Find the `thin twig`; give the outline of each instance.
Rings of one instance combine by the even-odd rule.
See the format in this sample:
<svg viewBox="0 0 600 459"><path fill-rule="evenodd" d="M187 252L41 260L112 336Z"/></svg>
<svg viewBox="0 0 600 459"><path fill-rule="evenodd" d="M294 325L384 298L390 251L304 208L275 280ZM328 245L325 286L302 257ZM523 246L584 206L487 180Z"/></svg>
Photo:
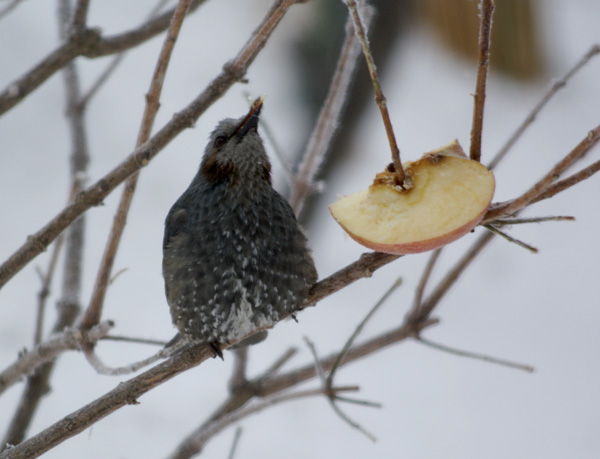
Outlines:
<svg viewBox="0 0 600 459"><path fill-rule="evenodd" d="M121 52L113 58L109 64L90 87L85 94L80 97L80 104L87 104L89 100L93 97L113 73L126 56L127 52ZM155 18L160 11L169 0L159 0L156 5L149 14L146 20L147 22ZM195 7L191 4L188 14Z"/></svg>
<svg viewBox="0 0 600 459"><path fill-rule="evenodd" d="M326 377L314 345L308 338L304 337L304 339L312 354L317 374L321 380L324 392L332 409L340 418L351 427L357 430L374 442L376 441L376 437L363 427L344 413L339 407L336 402L335 392L332 390L331 381L328 381ZM340 355L344 352L343 350Z"/></svg>
<svg viewBox="0 0 600 459"><path fill-rule="evenodd" d="M493 220L503 217L511 216L532 202L539 196L546 192L553 183L573 164L584 156L600 139L600 124L593 129L589 131L585 138L558 163L541 179L537 182L528 190L520 196L514 199L495 205L489 209L483 219L482 224L488 223Z"/></svg>
<svg viewBox="0 0 600 459"><path fill-rule="evenodd" d="M241 427L237 427L235 432L230 451L228 457L228 459L234 459L238 443L242 433L242 429Z"/></svg>
<svg viewBox="0 0 600 459"><path fill-rule="evenodd" d="M70 173L71 185L68 202L73 202L77 194L83 189L89 158L87 136L84 117L86 105L79 105L80 90L79 75L74 62L68 62L62 73L65 88L66 108L65 112L71 137ZM83 251L85 231L85 216L81 216L68 229L65 235L59 236L59 240L65 240L64 270L61 296L57 304L58 316L53 327L53 333L59 333L72 326L79 312L83 259ZM18 404L1 445L20 443L24 439L43 396L50 391L50 380L55 364L54 358L38 366L28 376ZM72 33L72 15L69 0L59 0L58 21L59 36L64 40ZM41 322L36 327L37 344L41 343ZM77 5L81 9L77 14L85 16L81 8L86 9L83 1ZM38 313L38 321L44 316Z"/></svg>
<svg viewBox="0 0 600 459"><path fill-rule="evenodd" d="M133 197L136 188L139 171L128 178L124 188L105 249L90 302L80 322L81 329L86 329L99 322L106 292L112 269ZM170 25L161 49L146 98L146 104L135 148L138 148L147 141L150 135L159 106L160 96L171 55L190 4L192 0L180 0L176 8Z"/></svg>
<svg viewBox="0 0 600 459"><path fill-rule="evenodd" d="M0 94L0 116L20 102L55 73L77 57L82 56L93 58L119 53L137 46L163 32L169 25L175 9L172 9L133 30L107 37L101 37L98 30L87 29L79 33L72 34L69 39L22 76L8 85ZM190 8L190 12L198 8L206 0L194 0Z"/></svg>
<svg viewBox="0 0 600 459"><path fill-rule="evenodd" d="M113 335L108 335L101 339L108 341L113 341L128 342L132 343L152 345L160 346L164 346L168 343L166 341L149 339L141 338L136 338L123 336Z"/></svg>
<svg viewBox="0 0 600 459"><path fill-rule="evenodd" d="M358 325L343 347L333 365L326 380L326 387L332 387L334 377L337 370L341 363L344 359L356 339L362 331L364 327L377 311L402 283L402 278L397 278L396 280L381 297Z"/></svg>
<svg viewBox="0 0 600 459"><path fill-rule="evenodd" d="M423 272L416 290L412 310L418 312L418 311L422 303L422 300L424 293L426 287L434 267L438 260L442 250L443 250L443 247L434 250L429 259Z"/></svg>
<svg viewBox="0 0 600 459"><path fill-rule="evenodd" d="M371 277L376 270L403 256L377 252L366 252L361 255L359 259L326 278L321 280L313 286L305 303L304 307L313 306L321 300L359 279Z"/></svg>
<svg viewBox="0 0 600 459"><path fill-rule="evenodd" d="M77 0L74 11L72 23L70 25L74 33L84 31L86 27L87 17L89 6L89 0Z"/></svg>
<svg viewBox="0 0 600 459"><path fill-rule="evenodd" d="M97 342L93 342L86 346L82 349L87 361L99 374L113 376L127 375L139 371L139 370L167 357L168 357L168 350L162 349L153 355L140 361L134 362L124 366L118 367L110 367L104 364L97 354L94 352L93 345Z"/></svg>
<svg viewBox="0 0 600 459"><path fill-rule="evenodd" d="M535 203L544 199L548 199L561 192L575 185L580 182L589 178L600 170L600 159L576 173L564 179L553 184L544 192L534 199L531 203Z"/></svg>
<svg viewBox="0 0 600 459"><path fill-rule="evenodd" d="M0 19L1 19L6 15L20 3L24 0L13 0L8 4L1 10L0 11Z"/></svg>
<svg viewBox="0 0 600 459"><path fill-rule="evenodd" d="M291 358L297 354L298 349L294 347L291 347L278 358L265 372L263 377L270 377L277 373Z"/></svg>
<svg viewBox="0 0 600 459"><path fill-rule="evenodd" d="M241 79L289 8L300 0L275 0L264 19L235 57L225 65L222 72L209 84L207 88L182 110L177 113L150 139L140 147L134 150L127 158L94 184L79 194L76 201L62 210L48 223L32 236L0 266L0 288L30 261L41 252L68 226L80 215L91 207L101 204L105 197L132 174L144 167L172 140L185 129L192 127L200 115L229 89L233 84Z"/></svg>
<svg viewBox="0 0 600 459"><path fill-rule="evenodd" d="M508 225L521 224L538 223L552 221L575 221L575 218L572 216L548 216L546 217L536 217L514 218L508 218L495 220L489 223L496 226L499 225Z"/></svg>
<svg viewBox="0 0 600 459"><path fill-rule="evenodd" d="M84 336L79 330L72 328L66 329L61 333L55 334L37 346L31 351L24 354L0 373L0 394L25 376L31 373L37 368L44 363L52 360L61 353L68 350L79 350L84 342L95 342L104 336L108 333L113 324L109 321L105 321L92 328Z"/></svg>
<svg viewBox="0 0 600 459"><path fill-rule="evenodd" d="M347 5L354 23L355 31L360 41L374 89L375 93L375 100L379 108L385 128L391 150L391 154L397 176L398 185L405 187L405 173L401 161L399 148L398 147L387 107L386 99L383 94L379 80L376 68L366 35L361 15L356 4L355 0L343 0ZM406 182L406 188L411 187Z"/></svg>
<svg viewBox="0 0 600 459"><path fill-rule="evenodd" d="M360 44L354 32L352 19L348 18L345 29L345 38L329 88L327 96L321 109L314 129L309 138L308 144L304 153L296 175L292 184L291 195L289 201L296 215L300 215L307 197L315 188L314 184L315 178L322 164L338 126L340 117L347 97L347 93L353 78L360 50ZM369 27L373 14L370 8L365 16L365 27Z"/></svg>
<svg viewBox="0 0 600 459"><path fill-rule="evenodd" d="M228 414L227 415L213 421L205 427L194 431L185 438L177 447L174 452L169 455L169 459L187 459L197 455L202 452L208 441L226 428L251 415L256 414L266 409L285 402L292 401L305 398L325 395L325 390L322 388L318 388L283 394L278 394L263 400L255 404ZM342 387L333 389L337 392L347 390L355 391L353 387L348 388ZM0 459L3 459L0 454Z"/></svg>
<svg viewBox="0 0 600 459"><path fill-rule="evenodd" d="M186 370L196 366L213 355L209 347L204 345L196 345L176 354L170 359L123 383L119 383L114 389L97 399L68 415L59 421L51 425L38 434L7 450L0 453L0 459L27 459L39 456L98 421L117 409L127 405L136 404L138 397L155 387L165 382ZM79 329L72 331L80 335Z"/></svg>
<svg viewBox="0 0 600 459"><path fill-rule="evenodd" d="M498 358L490 356L484 354L461 350L444 345L433 342L418 335L415 339L419 342L433 348L449 353L463 357L471 358L516 369L522 370L531 373L535 371L533 366Z"/></svg>
<svg viewBox="0 0 600 459"><path fill-rule="evenodd" d="M529 114L499 151L496 154L487 166L490 170L494 169L519 139L525 131L533 122L544 107L560 89L564 88L569 80L583 67L588 63L590 59L600 53L600 46L596 44L560 79L555 82Z"/></svg>
<svg viewBox="0 0 600 459"><path fill-rule="evenodd" d="M481 161L482 130L483 128L483 118L486 94L486 87L489 64L491 36L492 19L494 8L494 0L481 0L479 5L480 15L480 21L478 45L478 63L476 87L476 91L474 97L473 119L472 123L470 149L470 159L476 161Z"/></svg>
<svg viewBox="0 0 600 459"><path fill-rule="evenodd" d="M526 243L515 238L493 226L492 224L486 224L482 226L484 227L493 233L502 237L510 242L515 244L533 253L538 253L538 249Z"/></svg>
<svg viewBox="0 0 600 459"><path fill-rule="evenodd" d="M493 238L493 233L489 232L485 232L477 239L459 261L447 273L417 310L413 309L406 318L406 324L418 325L423 320L427 320L441 299L458 279L465 270L476 258L483 249Z"/></svg>
<svg viewBox="0 0 600 459"><path fill-rule="evenodd" d="M59 236L55 241L49 264L46 272L42 279L42 286L38 295L38 302L36 316L36 321L34 335L34 346L40 344L42 337L45 312L46 301L50 293L50 287L53 277L64 238Z"/></svg>

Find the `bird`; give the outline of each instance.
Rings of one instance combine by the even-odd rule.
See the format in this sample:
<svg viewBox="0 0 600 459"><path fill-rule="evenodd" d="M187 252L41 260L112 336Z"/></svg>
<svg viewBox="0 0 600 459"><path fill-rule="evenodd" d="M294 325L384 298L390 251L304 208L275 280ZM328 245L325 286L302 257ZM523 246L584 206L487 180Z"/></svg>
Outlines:
<svg viewBox="0 0 600 459"><path fill-rule="evenodd" d="M217 356L223 358L222 349L224 345L234 344L255 331L270 328L280 320L301 310L311 288L317 280L317 272L306 237L290 205L272 186L271 165L258 130L259 117L263 104L262 96L254 102L246 115L238 119L227 118L219 122L210 137L198 170L189 186L169 210L165 222L162 269L166 295L173 323L181 336L189 343L203 343L209 345Z"/></svg>

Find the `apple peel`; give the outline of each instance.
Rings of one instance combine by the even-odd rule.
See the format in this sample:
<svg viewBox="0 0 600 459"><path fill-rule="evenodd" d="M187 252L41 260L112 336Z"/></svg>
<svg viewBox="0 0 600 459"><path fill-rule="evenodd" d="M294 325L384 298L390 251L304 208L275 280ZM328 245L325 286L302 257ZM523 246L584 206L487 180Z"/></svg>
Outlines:
<svg viewBox="0 0 600 459"><path fill-rule="evenodd" d="M340 199L329 207L332 216L353 239L362 245L374 250L394 254L413 254L435 249L454 241L470 231L479 224L490 204L495 190L495 181L492 172L480 163L467 158L456 140L441 148L425 154L416 162L407 162L404 167L410 188L405 190L396 184L396 174L388 170L378 174L369 188Z"/></svg>

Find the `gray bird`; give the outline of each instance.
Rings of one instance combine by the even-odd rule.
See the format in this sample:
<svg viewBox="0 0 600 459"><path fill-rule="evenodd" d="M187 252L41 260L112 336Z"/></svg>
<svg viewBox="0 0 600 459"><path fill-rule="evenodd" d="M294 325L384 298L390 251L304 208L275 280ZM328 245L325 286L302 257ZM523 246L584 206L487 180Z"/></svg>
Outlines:
<svg viewBox="0 0 600 459"><path fill-rule="evenodd" d="M301 309L310 288L317 281L317 274L305 237L288 202L272 188L270 163L257 129L262 102L260 98L254 104L247 115L239 119L223 119L212 133L198 172L187 189L171 208L166 218L163 245L163 274L167 299L173 323L188 342L209 344L216 354L222 357L220 345L234 343L257 329L269 328L281 319Z"/></svg>

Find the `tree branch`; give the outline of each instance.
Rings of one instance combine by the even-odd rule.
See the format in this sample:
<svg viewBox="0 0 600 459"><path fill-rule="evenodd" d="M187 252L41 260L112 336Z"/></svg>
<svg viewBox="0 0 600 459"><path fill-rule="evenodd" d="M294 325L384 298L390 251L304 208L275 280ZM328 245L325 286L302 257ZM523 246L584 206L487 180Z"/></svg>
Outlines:
<svg viewBox="0 0 600 459"><path fill-rule="evenodd" d="M40 253L68 226L80 215L93 206L101 204L104 198L132 174L144 167L172 140L185 129L191 127L204 111L223 95L234 83L242 79L247 70L263 47L273 31L290 7L301 0L276 0L259 26L234 59L227 63L220 74L209 84L207 88L186 107L179 112L148 141L135 150L109 173L78 195L75 202L65 208L40 230L28 237L27 241L0 266L0 288L5 284L32 259Z"/></svg>
<svg viewBox="0 0 600 459"><path fill-rule="evenodd" d="M80 322L80 327L84 330L99 322L100 320L105 296L119 244L126 224L128 214L136 188L139 172L137 172L128 178L122 194L105 249L90 302ZM151 80L150 87L146 97L146 104L136 144L136 148L141 146L149 138L159 106L160 96L171 55L189 7L192 0L180 0L175 10L169 29L167 33Z"/></svg>
<svg viewBox="0 0 600 459"><path fill-rule="evenodd" d="M118 53L134 47L152 38L167 29L174 12L174 8L143 24L134 30L110 37L102 38L97 30L86 29L82 30L74 30L68 40L21 77L8 85L6 89L0 93L0 116L16 105L55 73L78 56L85 56L89 58L100 57ZM190 7L189 13L193 11L206 0L195 0Z"/></svg>
<svg viewBox="0 0 600 459"><path fill-rule="evenodd" d="M483 117L486 93L486 87L489 64L492 19L494 8L494 0L481 0L479 5L480 13L480 22L478 48L479 50L476 89L474 100L474 105L470 147L470 159L480 162L481 156L481 152L483 121Z"/></svg>

